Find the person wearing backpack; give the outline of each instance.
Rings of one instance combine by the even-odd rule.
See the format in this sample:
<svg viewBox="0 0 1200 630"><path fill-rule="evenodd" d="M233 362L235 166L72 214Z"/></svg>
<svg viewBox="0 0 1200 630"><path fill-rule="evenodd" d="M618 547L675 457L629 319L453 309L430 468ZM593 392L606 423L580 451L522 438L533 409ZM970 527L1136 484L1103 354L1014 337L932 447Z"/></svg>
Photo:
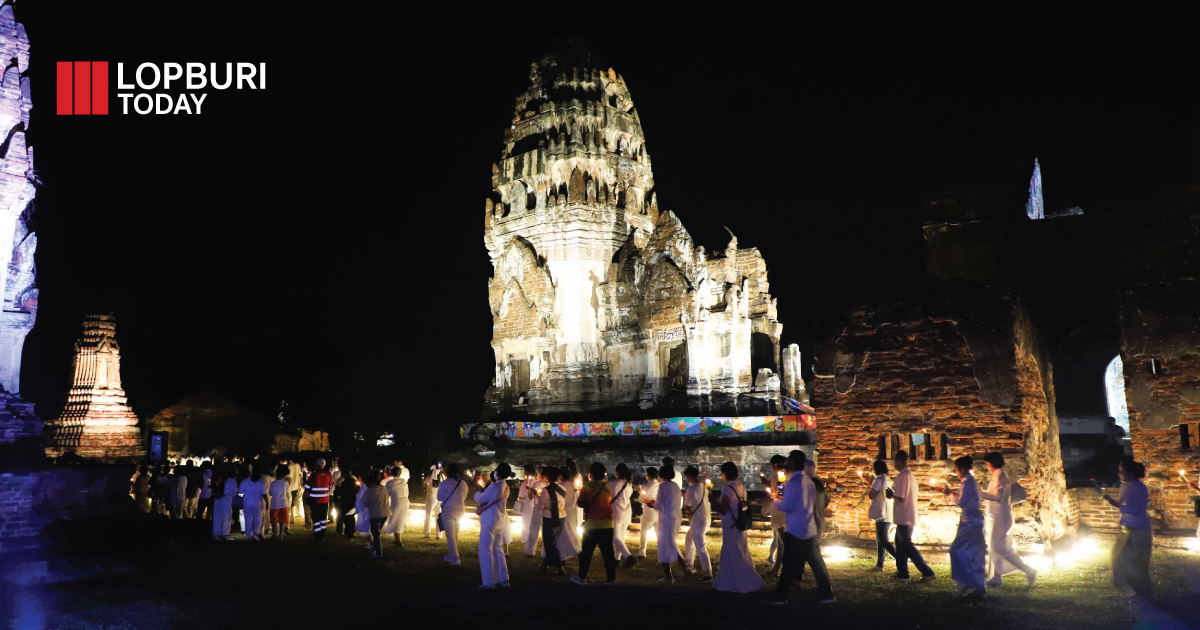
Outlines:
<svg viewBox="0 0 1200 630"><path fill-rule="evenodd" d="M1015 490L1021 486L1012 484L1003 469L1005 461L1001 453L993 452L985 455L984 459L991 474L991 478L986 492L980 492L980 497L987 502L985 526L987 531L988 551L986 571L987 577L986 585L990 587L998 587L1002 585L1002 576L1019 571L1024 572L1029 586L1034 586L1037 571L1023 563L1013 548L1010 531L1013 521L1011 502L1021 497L1013 496L1019 493L1024 495L1023 489Z"/></svg>
<svg viewBox="0 0 1200 630"><path fill-rule="evenodd" d="M755 592L764 588L765 583L755 570L748 546L747 532L752 526L750 507L746 489L739 479L739 468L732 462L726 462L719 468L725 484L721 491L716 509L720 516L722 535L722 545L719 557L719 568L712 585L719 591L745 593Z"/></svg>

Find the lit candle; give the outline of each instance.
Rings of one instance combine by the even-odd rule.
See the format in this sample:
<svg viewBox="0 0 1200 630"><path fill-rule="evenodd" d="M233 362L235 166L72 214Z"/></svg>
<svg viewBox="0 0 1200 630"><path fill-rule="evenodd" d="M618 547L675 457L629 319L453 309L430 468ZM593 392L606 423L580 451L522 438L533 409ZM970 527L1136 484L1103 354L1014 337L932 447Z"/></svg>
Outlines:
<svg viewBox="0 0 1200 630"><path fill-rule="evenodd" d="M485 486L484 480L481 476L477 479L477 483L481 488Z"/></svg>
<svg viewBox="0 0 1200 630"><path fill-rule="evenodd" d="M857 473L857 475L861 478L862 478L864 474L862 470L858 470Z"/></svg>
<svg viewBox="0 0 1200 630"><path fill-rule="evenodd" d="M1179 471L1179 475L1184 478L1186 479L1186 475L1185 470L1181 469Z"/></svg>
<svg viewBox="0 0 1200 630"><path fill-rule="evenodd" d="M783 482L786 480L786 476L784 471L777 471L777 477L778 481Z"/></svg>
<svg viewBox="0 0 1200 630"><path fill-rule="evenodd" d="M705 486L708 488L712 488L713 484L711 480L706 478L704 482Z"/></svg>
<svg viewBox="0 0 1200 630"><path fill-rule="evenodd" d="M580 476L576 476L574 482L574 486L577 490L581 488L582 484L582 480Z"/></svg>

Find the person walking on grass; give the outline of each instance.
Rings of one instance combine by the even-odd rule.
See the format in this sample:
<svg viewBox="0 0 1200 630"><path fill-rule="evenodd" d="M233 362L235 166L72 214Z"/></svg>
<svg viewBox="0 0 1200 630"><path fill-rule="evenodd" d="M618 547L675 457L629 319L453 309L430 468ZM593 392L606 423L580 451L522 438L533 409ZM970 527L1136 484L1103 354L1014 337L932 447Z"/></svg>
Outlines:
<svg viewBox="0 0 1200 630"><path fill-rule="evenodd" d="M877 571L882 571L884 567L885 554L890 555L896 560L896 550L889 538L892 516L892 500L887 497L887 492L889 485L888 467L884 460L876 460L873 464L874 479L868 484L868 497L871 503L868 512L868 516L875 524L877 552L877 564L870 570ZM863 479L864 484L868 483Z"/></svg>
<svg viewBox="0 0 1200 630"><path fill-rule="evenodd" d="M393 467L391 479L387 481L386 487L389 498L391 512L383 530L384 534L393 536L397 546L400 548L404 547L402 536L405 526L409 509L409 489L408 485L410 476L408 469L401 464Z"/></svg>
<svg viewBox="0 0 1200 630"><path fill-rule="evenodd" d="M684 564L688 572L693 570L698 557L703 574L698 580L704 582L713 581L711 559L706 547L706 534L711 525L711 506L706 485L700 478L699 469L695 466L688 466L683 473L688 484L683 499L683 515L689 519L689 529L685 538Z"/></svg>
<svg viewBox="0 0 1200 630"><path fill-rule="evenodd" d="M912 472L908 467L909 456L905 450L898 450L894 457L894 463L898 472L894 487L887 490L887 497L893 500L893 516L896 526L895 545L897 568L895 579L906 580L910 578L908 563L909 559L921 574L923 582L936 579L936 575L925 562L922 556L912 542L912 535L917 522L918 484Z"/></svg>
<svg viewBox="0 0 1200 630"><path fill-rule="evenodd" d="M242 499L245 527L244 532L247 540L254 541L262 541L263 539L260 533L262 511L267 490L261 474L256 468L252 468L251 475L240 483L238 491L242 495Z"/></svg>
<svg viewBox="0 0 1200 630"><path fill-rule="evenodd" d="M229 540L231 530L233 497L237 495L237 484L232 472L227 465L222 465L221 471L214 475L212 492L213 502L213 538L220 540Z"/></svg>
<svg viewBox="0 0 1200 630"><path fill-rule="evenodd" d="M322 542L325 536L328 522L329 496L332 489L331 475L325 470L325 459L317 459L316 464L316 469L309 475L305 484L305 490L308 500L304 503L307 507L306 514L306 519L311 518L314 535L314 542Z"/></svg>
<svg viewBox="0 0 1200 630"><path fill-rule="evenodd" d="M746 489L739 479L739 468L732 462L725 462L721 467L721 474L725 484L716 507L721 519L722 537L719 569L714 580L714 587L720 591L746 593L762 590L765 584L754 568L748 545L747 530L752 526Z"/></svg>
<svg viewBox="0 0 1200 630"><path fill-rule="evenodd" d="M566 491L558 481L560 474L555 466L546 466L541 469L541 475L548 483L541 489L537 506L541 516L543 549L544 554L542 570L553 569L553 575L565 575L563 559L559 551L558 544L566 515L565 508Z"/></svg>
<svg viewBox="0 0 1200 630"><path fill-rule="evenodd" d="M1150 519L1147 513L1149 498L1148 490L1144 483L1145 466L1127 457L1120 465L1119 474L1122 482L1119 497L1115 499L1102 492L1097 484L1097 491L1107 503L1120 511L1120 521L1121 533L1114 544L1112 555L1112 572L1114 587L1129 587L1137 597L1150 601L1155 597L1149 570L1153 542Z"/></svg>
<svg viewBox="0 0 1200 630"><path fill-rule="evenodd" d="M538 506L540 498L540 492L546 485L546 481L534 466L528 465L524 468L524 478L518 490L518 502L521 507L522 531L521 541L524 545L524 555L531 557L536 557L537 544L541 531L541 511Z"/></svg>
<svg viewBox="0 0 1200 630"><path fill-rule="evenodd" d="M974 598L986 597L986 557L987 547L984 535L984 520L980 505L980 495L977 481L971 473L974 463L972 457L964 455L954 461L955 471L961 482L960 487L952 492L948 485L943 491L948 495L952 495L956 505L960 506L961 514L955 538L950 547L951 575L959 590Z"/></svg>
<svg viewBox="0 0 1200 630"><path fill-rule="evenodd" d="M681 562L675 533L681 521L682 493L678 484L674 481L676 474L672 466L664 466L659 472L660 479L655 499L651 503L651 507L658 513L657 530L657 539L658 559L663 571L663 576L659 582L671 583L675 581L671 566L674 562L679 562L685 574L690 574L690 570Z"/></svg>
<svg viewBox="0 0 1200 630"><path fill-rule="evenodd" d="M335 504L338 512L336 526L336 533L344 535L346 539L353 539L356 527L356 499L359 488L359 482L354 473L349 467L342 471L341 482L334 492Z"/></svg>
<svg viewBox="0 0 1200 630"><path fill-rule="evenodd" d="M605 566L606 578L605 585L615 584L617 562L614 553L613 545L614 533L614 522L612 506L612 493L606 481L606 466L595 461L589 468L589 481L583 484L578 499L578 504L584 513L583 527L584 531L579 558L579 573L570 578L577 585L585 585L590 563L597 545Z"/></svg>
<svg viewBox="0 0 1200 630"><path fill-rule="evenodd" d="M507 480L512 474L511 465L502 462L490 476L490 485L474 493L480 525L480 534L478 546L478 555L481 565L482 583L480 588L487 589L510 586L509 575L503 539L503 531L507 525L507 504L510 493Z"/></svg>
<svg viewBox="0 0 1200 630"><path fill-rule="evenodd" d="M441 505L437 497L440 483L445 480L445 474L441 462L437 462L429 471L422 483L425 494L425 516L423 532L423 537L428 539L432 536L435 540L441 537L441 530L437 526Z"/></svg>
<svg viewBox="0 0 1200 630"><path fill-rule="evenodd" d="M273 536L273 540L281 540L289 520L289 511L291 491L290 483L287 477L287 468L279 465L276 472L276 478L271 483L268 489L269 503L269 518Z"/></svg>
<svg viewBox="0 0 1200 630"><path fill-rule="evenodd" d="M799 578L805 564L811 566L818 586L818 602L824 604L835 603L827 568L816 544L818 529L815 516L816 488L812 480L804 471L807 458L803 451L795 450L789 454L785 469L788 476L782 498L773 485L769 486L773 502L778 509L787 514L786 532L784 538L784 557L781 575L777 583L774 595L764 601L771 604L786 604L788 591L793 581Z"/></svg>
<svg viewBox="0 0 1200 630"><path fill-rule="evenodd" d="M985 520L985 530L988 542L987 569L987 587L998 587L1002 585L1002 576L1019 571L1025 573L1028 586L1033 586L1038 572L1022 561L1013 548L1010 532L1013 521L1011 502L1013 485L1003 470L1005 463L1004 456L996 451L985 455L984 460L991 475L986 492L980 492L980 497L987 501Z"/></svg>
<svg viewBox="0 0 1200 630"><path fill-rule="evenodd" d="M614 551L618 562L624 561L624 568L630 568L636 564L637 559L630 551L626 544L626 535L632 519L632 507L631 498L633 490L631 483L632 478L631 471L625 463L619 463L614 470L616 478L608 482L611 498L614 525L613 540Z"/></svg>
<svg viewBox="0 0 1200 630"><path fill-rule="evenodd" d="M647 558L648 544L651 532L656 532L657 528L658 514L652 507L657 495L659 484L658 476L659 472L656 467L648 467L645 472L648 481L638 487L639 499L643 506L639 524L639 558Z"/></svg>
<svg viewBox="0 0 1200 630"><path fill-rule="evenodd" d="M391 513L388 503L388 495L386 487L382 483L382 476L381 472L374 472L369 479L365 505L369 518L369 528L371 539L371 555L375 558L382 558L382 530Z"/></svg>
<svg viewBox="0 0 1200 630"><path fill-rule="evenodd" d="M774 507L774 502L767 502L762 513L770 518L770 526L772 533L772 541L769 549L766 563L769 567L767 574L775 578L779 577L782 566L784 535L786 531L786 514ZM786 457L776 454L769 459L772 470L771 477L764 482L764 486L772 486L778 489L786 479Z"/></svg>
<svg viewBox="0 0 1200 630"><path fill-rule="evenodd" d="M458 464L448 462L444 467L445 479L438 487L437 497L440 507L439 521L445 534L448 548L448 554L442 558L452 566L460 566L460 559L458 545L459 521L464 513L464 506L468 485L458 478L460 473Z"/></svg>

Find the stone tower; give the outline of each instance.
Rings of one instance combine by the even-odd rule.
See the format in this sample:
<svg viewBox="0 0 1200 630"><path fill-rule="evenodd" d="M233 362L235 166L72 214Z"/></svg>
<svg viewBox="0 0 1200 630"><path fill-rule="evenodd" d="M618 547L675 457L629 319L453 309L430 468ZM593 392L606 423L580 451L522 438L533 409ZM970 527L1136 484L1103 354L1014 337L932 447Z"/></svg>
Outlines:
<svg viewBox="0 0 1200 630"><path fill-rule="evenodd" d="M500 161L493 166L491 196L486 200L484 238L494 269L488 288L494 327L495 378L485 397L488 412L526 405L532 413L587 410L618 406L666 407L709 405L734 409L743 395L758 396L764 410L778 393L780 380L756 377L761 369L778 372L780 326L768 288L765 263L756 248L739 249L734 236L724 250L708 255L694 244L678 218L670 211L660 212L641 123L624 79L614 71L594 68L585 54L568 58L549 55L531 67L529 88L519 96Z"/></svg>
<svg viewBox="0 0 1200 630"><path fill-rule="evenodd" d="M121 386L119 349L115 337L115 321L113 315L93 315L85 318L82 338L75 343L74 379L64 407L59 417L49 423L53 433L47 454L54 457L71 451L83 457L100 459L108 461L143 457L145 450L137 417L127 404L124 391Z"/></svg>
<svg viewBox="0 0 1200 630"><path fill-rule="evenodd" d="M25 131L29 128L31 104L28 78L20 76L29 68L29 42L23 26L15 21L11 4L0 8L0 54L7 68L0 79L0 133L7 141L0 165L0 252L8 252L7 263L0 274L0 289L3 295L3 310L0 314L0 385L6 393L19 393L21 358L25 338L33 326L36 313L38 292L35 281L34 253L38 241L30 225L36 179L33 169L33 151L25 145Z"/></svg>

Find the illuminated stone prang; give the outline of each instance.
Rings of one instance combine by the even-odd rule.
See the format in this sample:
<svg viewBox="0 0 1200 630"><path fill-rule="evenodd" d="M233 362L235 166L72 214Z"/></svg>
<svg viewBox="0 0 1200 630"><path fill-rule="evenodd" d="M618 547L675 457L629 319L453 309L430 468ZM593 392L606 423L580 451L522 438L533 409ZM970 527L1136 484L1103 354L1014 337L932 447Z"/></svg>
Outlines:
<svg viewBox="0 0 1200 630"><path fill-rule="evenodd" d="M74 380L61 414L47 426L54 431L46 453L52 457L71 452L84 457L110 461L142 457L145 451L137 417L127 404L125 393L121 386L119 349L115 337L115 321L113 315L91 315L84 320L82 338L75 343Z"/></svg>

